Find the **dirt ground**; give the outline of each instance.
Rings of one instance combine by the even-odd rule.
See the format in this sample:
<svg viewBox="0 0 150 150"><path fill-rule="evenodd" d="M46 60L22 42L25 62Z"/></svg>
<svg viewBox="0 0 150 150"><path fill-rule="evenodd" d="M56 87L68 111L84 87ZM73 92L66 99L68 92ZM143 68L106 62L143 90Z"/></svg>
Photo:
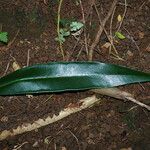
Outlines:
<svg viewBox="0 0 150 150"><path fill-rule="evenodd" d="M146 110L130 102L126 102L105 96L97 95L101 100L100 104L97 104L92 107L78 113L69 116L57 122L34 131L26 133L0 141L0 150L119 150L124 148L127 150L150 150L150 113ZM58 0L11 0L0 0L0 24L2 31L7 31L9 35L9 45L0 44L0 75L1 77L13 71L12 63L15 61L22 67L39 63L44 63L58 61L63 61L59 48L59 44L55 39L57 36L57 18ZM108 40L104 32L101 36L98 44L94 50L93 56L93 60L96 61L118 64L146 72L150 72L150 0L127 0L127 6L124 0L118 0L114 15L107 21L105 28L108 32L114 33L118 27L117 16L123 14L126 6L127 10L121 28L121 33L127 37L123 40L119 40L116 36L114 44L120 56L124 61L113 58L109 53L109 49L103 46ZM82 92L70 92L54 94L47 94L35 95L31 98L23 96L0 97L0 132L6 129L12 129L23 123L31 123L40 118L44 118L50 115L57 114L70 103L76 102L83 98L94 94L88 91ZM89 48L97 32L99 25L99 21L94 7L91 7L92 0L82 0L82 3L84 12L81 11L81 6L78 0L64 0L61 9L61 17L69 20L73 19L82 22L83 12L85 16L88 45ZM67 61L88 61L84 41L84 34L81 33L79 42L71 35L68 37L63 45ZM142 83L123 86L120 88L135 95L135 98L147 104L150 104L150 83ZM108 0L96 0L95 3L103 21L111 6L112 1ZM112 26L110 29L111 19L112 21Z"/></svg>

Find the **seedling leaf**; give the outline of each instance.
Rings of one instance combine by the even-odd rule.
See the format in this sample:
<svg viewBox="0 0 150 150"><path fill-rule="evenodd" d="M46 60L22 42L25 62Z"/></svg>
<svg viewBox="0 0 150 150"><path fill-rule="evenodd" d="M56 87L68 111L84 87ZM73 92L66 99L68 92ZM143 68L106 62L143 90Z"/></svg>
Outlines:
<svg viewBox="0 0 150 150"><path fill-rule="evenodd" d="M6 43L8 42L8 33L6 32L0 32L0 41Z"/></svg>
<svg viewBox="0 0 150 150"><path fill-rule="evenodd" d="M69 36L70 35L70 31L68 31L64 29L60 29L60 34L63 36Z"/></svg>
<svg viewBox="0 0 150 150"><path fill-rule="evenodd" d="M70 25L70 31L77 31L81 29L83 27L83 23L79 22L72 22Z"/></svg>
<svg viewBox="0 0 150 150"><path fill-rule="evenodd" d="M115 32L115 34L118 38L122 40L126 38L123 34L119 32Z"/></svg>

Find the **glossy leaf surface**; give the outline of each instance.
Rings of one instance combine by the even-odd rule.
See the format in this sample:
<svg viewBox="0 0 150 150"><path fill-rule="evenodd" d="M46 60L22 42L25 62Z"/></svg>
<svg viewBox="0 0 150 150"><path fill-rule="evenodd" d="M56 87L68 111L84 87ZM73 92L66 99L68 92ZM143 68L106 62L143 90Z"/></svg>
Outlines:
<svg viewBox="0 0 150 150"><path fill-rule="evenodd" d="M137 82L145 82L150 81L150 74L137 71L133 70L123 67L115 65L108 64L97 62L54 62L52 63L35 65L18 70L8 75L1 78L0 79L0 95L11 95L36 93L55 92L81 90L97 88L101 88L118 86Z"/></svg>

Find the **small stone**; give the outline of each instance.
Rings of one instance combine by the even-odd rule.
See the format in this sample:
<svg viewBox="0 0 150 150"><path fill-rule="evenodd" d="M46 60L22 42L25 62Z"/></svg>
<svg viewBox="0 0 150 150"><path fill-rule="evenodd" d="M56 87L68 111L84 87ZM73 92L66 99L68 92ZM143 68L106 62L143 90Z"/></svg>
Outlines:
<svg viewBox="0 0 150 150"><path fill-rule="evenodd" d="M20 42L22 45L24 43L21 39Z"/></svg>
<svg viewBox="0 0 150 150"><path fill-rule="evenodd" d="M145 32L139 32L138 35L140 39L143 39L145 34L143 33Z"/></svg>
<svg viewBox="0 0 150 150"><path fill-rule="evenodd" d="M38 141L34 141L36 142L31 146L35 147L38 147L39 144Z"/></svg>
<svg viewBox="0 0 150 150"><path fill-rule="evenodd" d="M66 150L68 149L64 146L60 149L62 150Z"/></svg>

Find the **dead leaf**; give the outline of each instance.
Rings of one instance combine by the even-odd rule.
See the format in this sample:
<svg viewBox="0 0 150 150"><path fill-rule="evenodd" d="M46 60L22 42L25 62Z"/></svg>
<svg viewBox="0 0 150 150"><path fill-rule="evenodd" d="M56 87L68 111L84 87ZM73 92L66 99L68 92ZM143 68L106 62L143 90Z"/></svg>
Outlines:
<svg viewBox="0 0 150 150"><path fill-rule="evenodd" d="M104 48L108 49L111 45L111 43L107 42L105 44L101 46L102 50Z"/></svg>
<svg viewBox="0 0 150 150"><path fill-rule="evenodd" d="M12 66L14 70L15 71L19 69L21 69L21 68L17 62L15 60L12 65Z"/></svg>
<svg viewBox="0 0 150 150"><path fill-rule="evenodd" d="M145 35L144 32L139 32L138 35L140 39L143 39Z"/></svg>
<svg viewBox="0 0 150 150"><path fill-rule="evenodd" d="M117 16L117 21L120 22L122 21L122 18L120 14Z"/></svg>

